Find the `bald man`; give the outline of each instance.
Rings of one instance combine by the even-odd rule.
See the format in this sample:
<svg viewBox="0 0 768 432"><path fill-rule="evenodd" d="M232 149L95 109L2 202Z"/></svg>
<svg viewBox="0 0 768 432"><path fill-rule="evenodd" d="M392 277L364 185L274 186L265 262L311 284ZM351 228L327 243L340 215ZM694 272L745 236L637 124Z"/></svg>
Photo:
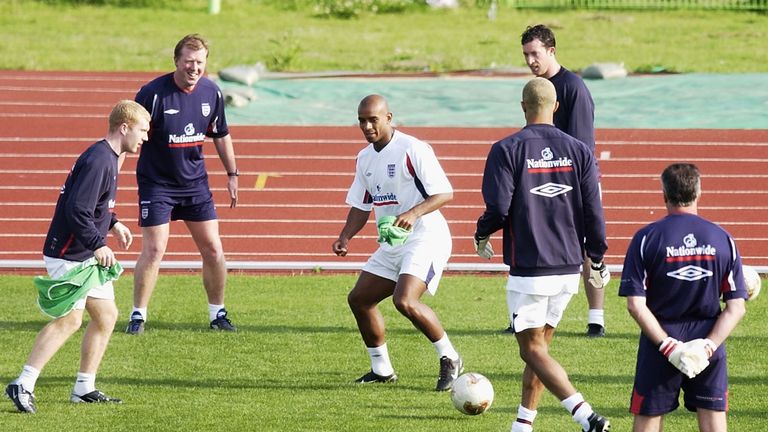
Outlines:
<svg viewBox="0 0 768 432"><path fill-rule="evenodd" d="M387 350L384 321L377 304L391 296L397 310L428 338L435 348L441 366L435 391L451 390L454 381L463 370L463 361L453 346L434 311L420 300L425 292L434 295L452 249L452 242L448 224L438 209L453 199L453 189L431 147L426 143L392 128L392 116L385 98L379 95L368 95L358 105L359 126L369 144L357 154L356 174L345 201L351 206L344 227L331 249L337 256L347 256L350 240L365 226L373 209L377 227L382 220L391 219L392 225L407 235L405 242L387 242L387 235L380 230L379 247L365 264L354 287L348 296L348 303L356 320L371 361L371 370L355 381L358 383L395 383L397 378Z"/></svg>
<svg viewBox="0 0 768 432"><path fill-rule="evenodd" d="M518 132L494 144L487 158L482 187L486 210L478 221L474 241L479 256L489 259L494 255L489 242L491 234L499 230L503 231L504 261L510 268L506 288L509 318L519 346L520 355L526 365L523 372L522 398L512 432L531 432L544 387L556 396L584 431L606 431L610 429L609 421L595 412L571 383L565 370L548 352L556 328L571 298L578 289L584 253L594 262L601 263L607 249L603 211L599 195L598 179L594 156L588 146L553 126L553 114L557 107L556 93L553 84L545 78L534 78L524 86L522 105L527 125Z"/></svg>

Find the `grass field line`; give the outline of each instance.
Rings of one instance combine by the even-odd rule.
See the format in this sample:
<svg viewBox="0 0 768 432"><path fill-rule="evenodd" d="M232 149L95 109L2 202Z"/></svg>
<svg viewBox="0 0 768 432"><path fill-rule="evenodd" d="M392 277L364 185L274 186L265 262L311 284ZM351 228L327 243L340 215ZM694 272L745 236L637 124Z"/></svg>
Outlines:
<svg viewBox="0 0 768 432"><path fill-rule="evenodd" d="M232 270L298 270L302 269L345 270L359 271L369 256L370 252L351 252L347 255L347 259L363 259L363 261L323 261L311 260L316 254L301 252L274 253L268 252L227 252L227 257L239 257L240 260L230 258L227 262L227 269ZM472 262L456 262L448 261L445 271L489 271L508 272L508 267L502 263ZM0 268L35 268L44 269L43 259L25 259L0 260ZM181 260L165 259L161 264L161 269L176 269L181 270L200 269L202 264L201 260ZM254 261L248 257L263 258L272 258L276 256L311 259L307 261ZM0 256L17 256L21 255L40 256L40 252L20 251L0 251ZM180 252L166 252L165 257L191 257L196 258L200 254ZM451 259L464 259L479 258L473 253L453 253ZM124 268L129 269L135 268L135 260L122 258L120 261ZM616 275L620 275L623 265L608 265L609 270ZM139 253L121 251L118 257L138 257ZM753 266L760 273L768 273L768 266ZM606 258L623 259L625 255L611 254L606 254ZM768 256L755 256L750 258L765 260Z"/></svg>

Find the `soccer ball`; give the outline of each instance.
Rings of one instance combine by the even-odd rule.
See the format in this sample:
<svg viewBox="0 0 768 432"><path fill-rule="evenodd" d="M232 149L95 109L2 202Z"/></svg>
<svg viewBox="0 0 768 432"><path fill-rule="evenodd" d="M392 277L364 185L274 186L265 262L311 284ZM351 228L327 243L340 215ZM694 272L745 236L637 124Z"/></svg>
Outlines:
<svg viewBox="0 0 768 432"><path fill-rule="evenodd" d="M742 265L742 270L748 295L748 301L755 300L753 299L757 298L760 292L762 282L760 276L756 270L752 267L747 265Z"/></svg>
<svg viewBox="0 0 768 432"><path fill-rule="evenodd" d="M454 382L451 391L451 397L454 407L464 414L471 415L478 415L486 411L491 406L494 396L494 391L491 382L484 376L478 373L469 372L459 376Z"/></svg>

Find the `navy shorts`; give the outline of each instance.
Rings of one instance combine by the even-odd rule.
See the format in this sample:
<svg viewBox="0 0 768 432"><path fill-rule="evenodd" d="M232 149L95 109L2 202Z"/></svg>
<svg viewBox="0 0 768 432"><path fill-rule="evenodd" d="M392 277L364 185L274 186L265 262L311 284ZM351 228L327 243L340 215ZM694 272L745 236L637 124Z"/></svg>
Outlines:
<svg viewBox="0 0 768 432"><path fill-rule="evenodd" d="M163 195L154 190L153 195L144 197L140 196L139 201L139 227L148 227L166 224L173 220L179 220L199 222L218 219L212 195L209 190L195 195L183 196Z"/></svg>
<svg viewBox="0 0 768 432"><path fill-rule="evenodd" d="M678 408L680 390L684 392L684 407L690 411L695 411L700 408L716 411L728 411L728 382L725 344L721 345L710 359L710 365L696 377L689 379L671 364L645 336L641 334L638 350L634 385L629 412L637 415L656 416L671 412ZM688 341L693 339L706 337L715 320L705 320L662 325L669 335L681 341Z"/></svg>

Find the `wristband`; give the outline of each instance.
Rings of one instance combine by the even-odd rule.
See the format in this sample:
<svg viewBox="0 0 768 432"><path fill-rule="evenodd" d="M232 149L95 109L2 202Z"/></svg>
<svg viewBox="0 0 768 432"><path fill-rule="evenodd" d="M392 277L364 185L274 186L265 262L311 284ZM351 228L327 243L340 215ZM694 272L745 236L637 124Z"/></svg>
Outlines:
<svg viewBox="0 0 768 432"><path fill-rule="evenodd" d="M237 169L233 172L227 172L227 176L231 177L235 177L239 176L239 170Z"/></svg>

